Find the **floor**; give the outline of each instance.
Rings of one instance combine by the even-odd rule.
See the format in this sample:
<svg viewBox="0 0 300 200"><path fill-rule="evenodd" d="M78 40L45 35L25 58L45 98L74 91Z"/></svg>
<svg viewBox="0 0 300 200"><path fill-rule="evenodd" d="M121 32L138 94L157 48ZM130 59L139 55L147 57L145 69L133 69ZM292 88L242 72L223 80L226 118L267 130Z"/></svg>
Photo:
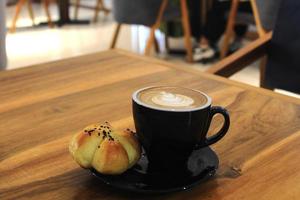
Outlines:
<svg viewBox="0 0 300 200"><path fill-rule="evenodd" d="M105 16L101 12L98 22L87 25L72 25L64 26L60 28L56 27L51 29L46 26L42 27L31 27L32 24L25 6L18 21L18 28L16 33L8 33L7 38L8 70L32 65L61 59L100 51L107 50L109 46L112 34L116 25L111 15ZM122 28L117 47L138 53L142 53L148 33L148 29L144 27L132 26L126 26ZM258 86L259 81L259 71L256 63L248 67L231 77L231 79L239 81L256 86ZM202 71L211 66L211 64L204 65L199 63L191 64L186 63L183 57L173 56L162 53L158 57L177 64L178 65L182 64L186 67L187 65ZM35 15L36 19L35 23L44 22L46 19L44 11L40 4L34 4ZM93 11L81 8L79 12L79 19L93 19ZM10 26L15 7L11 5L7 11L7 25ZM56 5L51 5L51 13L54 19L58 18L57 8ZM183 41L180 39L172 39L171 44L178 46L183 46ZM164 43L163 35L157 31L160 45L163 47ZM93 1L82 1L86 4L93 4ZM73 17L74 8L71 6L71 17ZM110 0L106 0L107 7L110 7ZM289 95L296 95L287 93Z"/></svg>

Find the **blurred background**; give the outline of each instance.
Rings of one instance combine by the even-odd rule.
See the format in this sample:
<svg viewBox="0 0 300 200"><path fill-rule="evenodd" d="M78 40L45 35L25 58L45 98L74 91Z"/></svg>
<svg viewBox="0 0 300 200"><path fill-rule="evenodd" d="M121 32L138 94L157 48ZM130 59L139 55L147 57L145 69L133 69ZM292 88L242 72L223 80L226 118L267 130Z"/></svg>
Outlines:
<svg viewBox="0 0 300 200"><path fill-rule="evenodd" d="M69 0L5 0L0 1L4 1L1 10L5 15L5 26L7 31L6 38L6 44L7 64L5 69L9 70L96 52L107 50L113 47L139 53L144 54L151 27L155 26L155 37L149 54L154 57L172 62L179 66L193 68L201 71L205 71L229 55L241 49L268 32L273 30L280 1L274 0L272 5L257 3L257 10L253 10L253 6L250 1L241 1L235 11L233 1L203 0L196 1L192 0L187 2L187 8L190 28L191 54L192 62L186 54L189 50L186 41L186 33L181 24L185 21L180 14L183 10L182 5L179 0L169 1L159 21L159 14L162 8L162 0L147 1L143 0ZM256 61L228 78L256 86L260 86L260 61ZM297 96L297 94L278 90L289 95ZM231 33L229 29L229 23L233 23Z"/></svg>

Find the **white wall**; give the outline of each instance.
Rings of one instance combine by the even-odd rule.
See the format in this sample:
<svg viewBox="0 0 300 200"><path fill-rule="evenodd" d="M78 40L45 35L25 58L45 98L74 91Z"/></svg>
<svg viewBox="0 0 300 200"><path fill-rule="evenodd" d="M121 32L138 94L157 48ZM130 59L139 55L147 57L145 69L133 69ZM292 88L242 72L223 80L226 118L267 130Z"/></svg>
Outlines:
<svg viewBox="0 0 300 200"><path fill-rule="evenodd" d="M6 40L5 41L6 34L6 28L5 11L6 5L5 0L0 0L0 70L5 68L7 64L6 49L6 44L5 46Z"/></svg>

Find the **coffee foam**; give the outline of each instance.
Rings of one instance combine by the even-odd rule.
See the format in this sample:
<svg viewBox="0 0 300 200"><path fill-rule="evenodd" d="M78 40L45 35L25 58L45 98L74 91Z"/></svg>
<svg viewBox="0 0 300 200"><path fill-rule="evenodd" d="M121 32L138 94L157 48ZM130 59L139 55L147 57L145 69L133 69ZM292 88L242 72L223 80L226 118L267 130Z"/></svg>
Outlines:
<svg viewBox="0 0 300 200"><path fill-rule="evenodd" d="M194 101L193 99L189 97L184 95L171 93L163 91L159 93L151 98L152 102L156 104L161 106L176 107L186 107L191 105L195 102Z"/></svg>
<svg viewBox="0 0 300 200"><path fill-rule="evenodd" d="M173 110L191 110L199 108L210 104L210 98L206 95L198 91L186 88L178 87L174 87L162 86L160 87L151 87L142 89L138 91L134 94L134 100L136 96L137 101L138 99L142 103L149 107L153 107L154 109Z"/></svg>

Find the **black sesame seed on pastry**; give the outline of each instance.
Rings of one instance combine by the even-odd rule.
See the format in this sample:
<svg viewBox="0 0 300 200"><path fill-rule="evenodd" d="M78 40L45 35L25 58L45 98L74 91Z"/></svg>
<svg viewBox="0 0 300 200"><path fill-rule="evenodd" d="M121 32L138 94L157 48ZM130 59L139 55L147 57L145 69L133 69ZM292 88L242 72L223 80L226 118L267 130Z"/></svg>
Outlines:
<svg viewBox="0 0 300 200"><path fill-rule="evenodd" d="M93 168L99 172L105 174L120 174L124 172L135 164L139 160L141 152L141 148L136 138L133 133L129 130L122 132L114 130L108 122L101 124L97 124L91 125L87 127L83 130L75 135L72 139L69 145L69 150L72 155L74 159L81 167L86 168Z"/></svg>

